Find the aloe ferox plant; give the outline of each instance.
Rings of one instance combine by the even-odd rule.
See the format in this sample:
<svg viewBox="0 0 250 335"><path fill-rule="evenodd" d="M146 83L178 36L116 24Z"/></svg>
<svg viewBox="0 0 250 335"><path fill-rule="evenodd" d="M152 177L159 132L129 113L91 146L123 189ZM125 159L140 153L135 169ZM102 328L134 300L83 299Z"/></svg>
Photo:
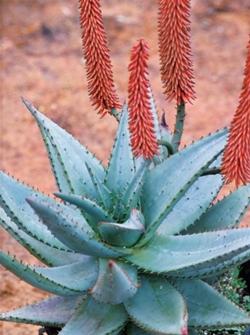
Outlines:
<svg viewBox="0 0 250 335"><path fill-rule="evenodd" d="M235 229L250 203L250 108L249 104L250 82L250 53L248 48L247 63L240 102L229 130L225 128L202 138L179 150L184 121L186 104L195 98L190 42L190 0L159 0L159 44L161 63L161 75L166 96L170 99L176 99L177 108L175 129L172 134L168 128L164 116L160 123L149 80L148 67L149 53L147 43L141 38L132 49L129 68L128 105L124 104L121 111L113 80L112 70L99 0L79 0L83 47L86 63L89 93L92 102L102 116L110 113L120 122L107 168L73 137L37 110L31 103L24 99L24 103L38 124L46 146L59 191L55 194L56 198L45 195L2 172L0 176L1 226L32 254L42 262L45 266L29 266L7 253L0 252L0 264L28 283L53 295L45 300L11 311L0 314L0 320L40 325L48 329L58 329L60 335L113 335L117 334L140 335L158 334L175 335L199 334L199 329L221 329L250 324L250 316L218 292L212 285L225 271L250 259L250 228ZM218 202L217 196L226 181L235 181L237 189Z"/></svg>

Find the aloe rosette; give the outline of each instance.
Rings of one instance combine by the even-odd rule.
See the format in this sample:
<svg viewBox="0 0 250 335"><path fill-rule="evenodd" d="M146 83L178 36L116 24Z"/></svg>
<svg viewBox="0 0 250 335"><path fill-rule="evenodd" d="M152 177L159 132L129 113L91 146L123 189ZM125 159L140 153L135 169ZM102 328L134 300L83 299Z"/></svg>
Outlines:
<svg viewBox="0 0 250 335"><path fill-rule="evenodd" d="M56 195L62 202L49 197L19 182L6 174L1 173L1 225L22 245L41 261L45 266L31 266L24 264L11 255L1 252L0 263L29 284L53 294L53 296L38 303L0 314L0 320L34 324L62 328L59 335L98 334L119 334L124 331L128 334L185 334L188 328L191 334L195 329L224 328L239 325L250 324L250 318L245 312L221 295L208 283L232 266L239 264L250 258L250 229L234 229L249 205L250 185L243 186L219 202L213 203L224 182L220 174L210 175L206 173L210 167L218 165L227 137L227 129L220 130L193 143L177 153L165 158L160 152L157 160L135 159L132 153L128 128L128 114L126 104L123 108L115 142L107 169L83 146L64 130L36 110L28 101L24 102L36 120L47 148L59 191Z"/></svg>
<svg viewBox="0 0 250 335"><path fill-rule="evenodd" d="M218 202L218 195L224 184L223 170L221 164L228 136L227 127L208 135L179 150L185 114L185 103L195 98L189 41L190 23L189 18L190 0L160 0L159 26L160 40L161 70L165 93L169 99L176 99L177 106L176 123L173 134L169 131L164 116L160 124L149 78L148 63L149 56L147 43L142 39L133 47L129 66L128 105L124 104L121 113L117 110L120 106L115 88L99 0L79 0L80 8L83 46L85 54L89 93L92 103L103 117L110 112L119 122L116 138L107 167L67 132L41 113L28 100L22 100L39 126L46 147L58 188L55 197L49 197L1 172L0 177L0 225L44 265L31 267L7 253L0 251L0 264L31 285L52 294L49 298L18 309L0 314L0 320L40 325L46 330L51 328L63 335L196 335L202 329L223 329L250 324L250 316L216 290L213 285L225 271L250 259L250 228L237 228L250 203L250 185L247 181L248 171L248 157L242 148L235 164L242 164L236 185L245 184ZM249 104L243 109L241 121L245 133L233 135L248 148L249 128L244 122L249 112ZM229 163L237 150L233 150ZM250 80L244 86L248 90Z"/></svg>

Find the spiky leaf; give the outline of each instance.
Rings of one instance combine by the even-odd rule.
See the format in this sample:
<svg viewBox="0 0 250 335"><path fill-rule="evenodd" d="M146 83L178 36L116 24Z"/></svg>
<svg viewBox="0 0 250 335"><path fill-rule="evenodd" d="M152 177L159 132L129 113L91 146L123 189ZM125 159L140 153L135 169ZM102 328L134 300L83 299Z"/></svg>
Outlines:
<svg viewBox="0 0 250 335"><path fill-rule="evenodd" d="M94 286L91 290L93 297L100 302L110 304L120 304L135 294L137 290L138 286L137 276L137 272L136 268L126 264L120 262L116 262L112 260L106 260L100 259L99 264L99 273L98 278Z"/></svg>
<svg viewBox="0 0 250 335"><path fill-rule="evenodd" d="M186 308L185 303L182 297L175 288L166 281L166 279L158 278L151 278L143 276L141 279L141 286L134 297L125 302L125 307L129 315L138 326L143 328L147 331L150 331L162 334L181 334L181 330L186 323Z"/></svg>
<svg viewBox="0 0 250 335"><path fill-rule="evenodd" d="M248 315L235 305L220 294L213 288L201 280L180 280L175 282L175 285L183 296L187 304L189 319L189 327L200 327L206 329L210 327L216 328L229 327L250 324L250 316Z"/></svg>
<svg viewBox="0 0 250 335"><path fill-rule="evenodd" d="M58 249L54 247L51 247L40 241L39 241L18 228L16 224L12 222L5 212L0 208L0 226L1 226L10 233L11 236L13 237L22 245L33 255L44 263L48 265L58 266L72 263L77 262L85 258L86 256L79 254Z"/></svg>
<svg viewBox="0 0 250 335"><path fill-rule="evenodd" d="M55 177L60 191L67 193L73 192L76 194L92 197L96 197L96 191L84 162L87 162L96 175L103 181L105 173L104 169L100 162L85 148L68 133L38 111L31 103L26 100L23 100L25 105L34 117L37 122L48 151L49 156Z"/></svg>
<svg viewBox="0 0 250 335"><path fill-rule="evenodd" d="M34 197L40 200L45 200L50 203L54 202L53 200L39 192L19 182L7 175L0 171L0 202L6 213L16 224L18 227L26 232L31 236L53 247L62 248L62 249L66 248L59 240L55 238L47 228L42 223L26 201L26 198L30 197Z"/></svg>
<svg viewBox="0 0 250 335"><path fill-rule="evenodd" d="M219 155L217 159L211 163L211 164L208 169L209 170L210 168L210 171L214 171L216 169L220 169L222 161L223 153L220 155Z"/></svg>
<svg viewBox="0 0 250 335"><path fill-rule="evenodd" d="M77 305L80 300L78 296L72 296L68 297L53 297L46 299L34 304L28 305L24 307L8 312L0 314L0 320L21 323L33 324L38 325L45 326L60 327L64 326L67 321L71 318Z"/></svg>
<svg viewBox="0 0 250 335"><path fill-rule="evenodd" d="M153 116L154 125L154 129L158 142L161 138L161 135L159 121L157 110L157 108L153 93L152 89L153 88L149 87L149 91L150 101L151 112Z"/></svg>
<svg viewBox="0 0 250 335"><path fill-rule="evenodd" d="M128 260L134 264L150 272L176 274L176 275L185 276L184 270L191 266L202 266L203 263L205 268L208 261L218 261L221 257L225 257L224 261L242 253L245 250L249 249L250 243L250 229L247 228L243 229L239 229L205 233L191 235L169 236L157 235L146 245L142 249L133 249L133 254L127 257Z"/></svg>
<svg viewBox="0 0 250 335"><path fill-rule="evenodd" d="M70 195L59 193L55 193L56 196L67 202L76 206L84 212L88 214L90 217L89 224L93 227L91 228L96 229L96 226L99 221L108 220L112 220L112 219L106 210L96 203L96 202L85 197L78 196L69 194Z"/></svg>
<svg viewBox="0 0 250 335"><path fill-rule="evenodd" d="M85 260L81 262L65 265L60 267L44 268L33 266L32 267L24 264L18 261L14 258L2 252L0 254L0 264L2 265L17 276L33 286L54 294L64 296L78 294L87 290L94 283L97 276L97 269L98 271L97 263L91 258Z"/></svg>
<svg viewBox="0 0 250 335"><path fill-rule="evenodd" d="M203 214L199 220L192 226L188 229L188 233L193 233L209 231L235 227L239 223L240 219L244 214L249 207L250 201L250 185L246 185L241 187L234 192L229 195L222 200L217 202L217 203L209 208L207 212Z"/></svg>
<svg viewBox="0 0 250 335"><path fill-rule="evenodd" d="M215 197L218 193L223 183L222 177L219 175L213 175L201 177L191 186L183 196L176 204L171 211L163 221L160 225L157 231L161 234L166 235L170 235L178 233L193 224L205 212Z"/></svg>
<svg viewBox="0 0 250 335"><path fill-rule="evenodd" d="M144 187L142 205L148 231L146 238L146 242L151 238L161 222L171 210L174 205L195 181L206 167L220 154L224 147L226 142L226 130L223 130L198 141L172 156L168 159L151 170L147 174Z"/></svg>
<svg viewBox="0 0 250 335"><path fill-rule="evenodd" d="M134 209L131 214L128 220L121 224L120 223L106 222L100 222L98 226L99 231L101 235L104 240L112 245L120 246L124 246L128 247L133 246L144 232L145 228L144 227L144 219L142 215L138 210Z"/></svg>
<svg viewBox="0 0 250 335"><path fill-rule="evenodd" d="M69 216L67 210L67 206L61 204L51 205L45 202L39 202L28 198L28 202L43 221L50 231L63 243L73 250L77 252L95 256L106 257L117 257L127 253L124 249L113 248L103 243L87 223L83 217L78 218L76 215Z"/></svg>
<svg viewBox="0 0 250 335"><path fill-rule="evenodd" d="M121 198L121 202L125 208L128 213L132 208L136 208L138 204L139 197L140 197L143 185L145 174L147 170L148 165L148 161L147 161L142 160L138 166L134 176L131 181L124 193L124 194Z"/></svg>
<svg viewBox="0 0 250 335"><path fill-rule="evenodd" d="M88 171L94 185L95 185L97 196L98 194L98 198L107 211L108 211L111 209L112 203L112 193L105 184L104 181L100 180L98 177L87 163L85 163L86 167L87 167Z"/></svg>
<svg viewBox="0 0 250 335"><path fill-rule="evenodd" d="M133 156L130 144L130 137L128 127L128 110L126 105L124 105L122 111L122 115L120 121L116 139L114 145L110 159L106 177L106 183L109 189L119 194L126 188L128 184L131 180L134 174L134 163Z"/></svg>
<svg viewBox="0 0 250 335"><path fill-rule="evenodd" d="M151 112L153 117L154 127L154 131L158 142L162 140L162 134L160 126L159 121L157 110L157 106L154 97L153 92L151 87L150 86L149 91L150 102ZM160 146L159 147L159 153L154 159L155 162L159 163L168 155L164 155L166 154L166 147Z"/></svg>
<svg viewBox="0 0 250 335"><path fill-rule="evenodd" d="M59 334L62 335L80 335L84 334L93 335L107 335L112 334L119 330L125 323L127 319L126 313L123 307L121 306L104 305L97 302L90 298L83 301L81 305L77 309L71 319Z"/></svg>
<svg viewBox="0 0 250 335"><path fill-rule="evenodd" d="M173 276L178 276L190 278L203 278L208 279L221 276L225 272L229 270L230 268L238 266L249 260L250 254L250 247L246 246L240 250L232 253L230 256L227 254L221 257L208 261L204 263L188 267L185 269L178 272L172 273Z"/></svg>

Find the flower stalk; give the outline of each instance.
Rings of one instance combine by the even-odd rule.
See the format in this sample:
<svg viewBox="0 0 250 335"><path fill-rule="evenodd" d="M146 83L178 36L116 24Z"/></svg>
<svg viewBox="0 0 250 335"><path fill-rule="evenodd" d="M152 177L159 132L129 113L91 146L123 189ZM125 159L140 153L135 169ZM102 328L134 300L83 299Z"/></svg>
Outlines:
<svg viewBox="0 0 250 335"><path fill-rule="evenodd" d="M176 120L175 127L173 135L172 142L173 151L176 152L177 152L180 145L183 132L184 128L185 116L185 103L183 102L178 105L177 106Z"/></svg>

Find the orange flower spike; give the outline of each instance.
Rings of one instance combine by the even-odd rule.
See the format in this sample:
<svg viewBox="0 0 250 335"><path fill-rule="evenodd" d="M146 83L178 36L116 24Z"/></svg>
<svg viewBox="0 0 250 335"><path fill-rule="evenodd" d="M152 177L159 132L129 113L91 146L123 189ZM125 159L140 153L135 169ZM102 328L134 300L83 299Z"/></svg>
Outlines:
<svg viewBox="0 0 250 335"><path fill-rule="evenodd" d="M178 106L182 103L190 102L195 99L193 66L191 59L191 50L190 33L191 29L190 16L191 6L190 4L191 0L159 0L158 30L159 36L159 45L161 77L165 94L168 100L176 99Z"/></svg>
<svg viewBox="0 0 250 335"><path fill-rule="evenodd" d="M79 0L80 12L80 22L82 30L82 42L84 54L86 62L86 69L88 84L88 91L92 104L97 108L99 113L103 116L105 115L113 109L117 109L121 108L117 94L116 94L113 76L110 56L110 52L108 48L107 38L105 33L103 19L101 9L100 0Z"/></svg>
<svg viewBox="0 0 250 335"><path fill-rule="evenodd" d="M238 106L237 108L231 124L228 142L224 151L223 159L222 164L222 172L225 178L226 182L230 182L235 181L236 185L245 184L250 183L250 38L249 38L246 64L244 74L244 79Z"/></svg>
<svg viewBox="0 0 250 335"><path fill-rule="evenodd" d="M129 72L130 72L128 89L129 127L131 138L131 144L134 156L137 157L141 156L147 159L152 159L158 152L158 144L155 132L153 117L150 105L150 85L148 77L148 60L149 56L147 43L142 38L132 49L131 54L131 58L129 66Z"/></svg>

